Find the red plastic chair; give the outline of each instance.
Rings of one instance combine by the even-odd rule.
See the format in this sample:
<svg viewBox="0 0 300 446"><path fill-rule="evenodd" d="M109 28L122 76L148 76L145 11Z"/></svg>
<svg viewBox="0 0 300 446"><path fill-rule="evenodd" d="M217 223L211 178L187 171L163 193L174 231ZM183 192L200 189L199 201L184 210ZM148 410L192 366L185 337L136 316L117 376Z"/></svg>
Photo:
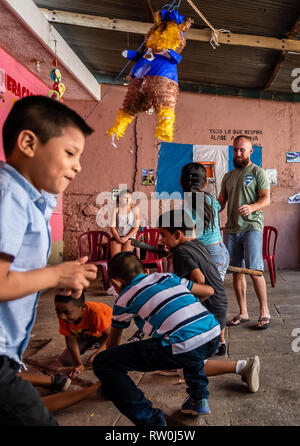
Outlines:
<svg viewBox="0 0 300 446"><path fill-rule="evenodd" d="M160 232L158 228L153 228L151 229L145 229L137 234L136 239L139 240L143 237L143 241L148 244L157 248L159 240ZM146 250L146 254L145 259L140 259L142 263L146 265L149 264L156 264L158 272L163 273L163 259L158 257L158 255L159 254L147 251Z"/></svg>
<svg viewBox="0 0 300 446"><path fill-rule="evenodd" d="M77 240L78 259L84 255L88 255L88 263L92 263L101 267L103 280L104 290L106 290L109 288L108 267L108 262L110 250L111 238L109 234L103 231L88 231L80 235ZM87 239L88 250L87 254L83 254L83 245L84 239ZM105 249L105 256L103 254ZM107 243L104 245L105 241Z"/></svg>
<svg viewBox="0 0 300 446"><path fill-rule="evenodd" d="M276 280L275 259L275 253L278 234L278 230L272 226L264 226L263 239L263 259L267 261L270 278L271 283L272 287L275 287Z"/></svg>

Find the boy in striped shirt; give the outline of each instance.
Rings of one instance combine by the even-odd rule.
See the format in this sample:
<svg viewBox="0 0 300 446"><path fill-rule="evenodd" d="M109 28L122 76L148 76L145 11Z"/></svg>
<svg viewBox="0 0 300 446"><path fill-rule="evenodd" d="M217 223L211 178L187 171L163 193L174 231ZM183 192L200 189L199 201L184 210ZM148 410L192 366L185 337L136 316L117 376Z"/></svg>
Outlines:
<svg viewBox="0 0 300 446"><path fill-rule="evenodd" d="M166 422L162 410L152 408L152 404L136 386L126 372L131 371L149 372L159 370L168 370L182 368L187 386L188 397L181 408L181 412L196 415L206 414L210 412L208 404L208 380L204 372L204 360L215 354L219 343L220 325L211 313L200 303L214 294L213 288L207 285L194 283L170 273L155 273L147 275L141 262L133 253L124 252L118 254L111 259L109 266L110 279L119 295L114 304L111 333L107 343L107 350L98 354L93 362L94 372L102 384L102 389L120 411L137 426L165 426ZM122 330L128 328L132 319L149 339L120 345Z"/></svg>

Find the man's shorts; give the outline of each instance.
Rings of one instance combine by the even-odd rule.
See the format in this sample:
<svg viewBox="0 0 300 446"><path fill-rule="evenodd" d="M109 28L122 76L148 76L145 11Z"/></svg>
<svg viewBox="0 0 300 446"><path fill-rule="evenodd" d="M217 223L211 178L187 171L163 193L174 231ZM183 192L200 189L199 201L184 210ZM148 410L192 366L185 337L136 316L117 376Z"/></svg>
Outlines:
<svg viewBox="0 0 300 446"><path fill-rule="evenodd" d="M262 253L263 239L263 232L255 230L241 233L224 233L224 242L229 252L230 256L230 265L236 267L243 267L255 270L264 271L264 266Z"/></svg>

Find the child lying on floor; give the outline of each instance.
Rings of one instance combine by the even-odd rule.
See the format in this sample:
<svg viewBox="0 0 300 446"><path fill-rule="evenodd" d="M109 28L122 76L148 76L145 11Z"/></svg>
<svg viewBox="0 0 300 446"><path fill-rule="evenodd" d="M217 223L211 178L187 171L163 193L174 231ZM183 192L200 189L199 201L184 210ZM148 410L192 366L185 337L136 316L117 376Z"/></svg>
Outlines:
<svg viewBox="0 0 300 446"><path fill-rule="evenodd" d="M55 297L55 307L57 315L59 319L59 331L65 338L67 347L60 356L60 360L64 366L71 366L68 376L72 378L76 376L84 369L84 365L81 356L86 351L96 345L96 348L86 361L90 365L97 354L106 349L106 343L110 330L112 318L112 310L108 305L98 302L85 302L85 297L83 292L80 298L76 299L71 296L66 296L58 294Z"/></svg>

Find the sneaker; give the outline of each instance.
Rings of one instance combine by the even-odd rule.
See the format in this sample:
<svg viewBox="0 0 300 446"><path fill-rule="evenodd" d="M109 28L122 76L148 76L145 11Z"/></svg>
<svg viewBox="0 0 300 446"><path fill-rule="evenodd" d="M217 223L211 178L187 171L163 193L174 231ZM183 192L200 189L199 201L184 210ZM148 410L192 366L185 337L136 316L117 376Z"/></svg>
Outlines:
<svg viewBox="0 0 300 446"><path fill-rule="evenodd" d="M115 289L114 286L112 286L106 290L106 293L109 295L118 295L118 294Z"/></svg>
<svg viewBox="0 0 300 446"><path fill-rule="evenodd" d="M71 383L71 379L61 374L56 374L51 376L51 384L49 387L49 388L58 392L64 392L67 390Z"/></svg>
<svg viewBox="0 0 300 446"><path fill-rule="evenodd" d="M190 397L188 397L181 407L181 412L186 414L199 415L203 415L208 414L210 413L210 409L208 404L208 400L207 398L203 398L197 401Z"/></svg>
<svg viewBox="0 0 300 446"><path fill-rule="evenodd" d="M259 379L260 365L260 361L258 356L254 356L246 359L247 363L245 367L241 370L239 374L242 376L242 380L246 382L248 384L249 390L249 391L254 393L258 391L259 387Z"/></svg>
<svg viewBox="0 0 300 446"><path fill-rule="evenodd" d="M216 355L222 356L226 354L227 349L226 348L226 344L223 343L218 346L218 351L217 349Z"/></svg>
<svg viewBox="0 0 300 446"><path fill-rule="evenodd" d="M144 337L144 333L142 331L138 330L138 331L134 333L134 335L127 340L126 343L130 343L138 341L141 341Z"/></svg>

